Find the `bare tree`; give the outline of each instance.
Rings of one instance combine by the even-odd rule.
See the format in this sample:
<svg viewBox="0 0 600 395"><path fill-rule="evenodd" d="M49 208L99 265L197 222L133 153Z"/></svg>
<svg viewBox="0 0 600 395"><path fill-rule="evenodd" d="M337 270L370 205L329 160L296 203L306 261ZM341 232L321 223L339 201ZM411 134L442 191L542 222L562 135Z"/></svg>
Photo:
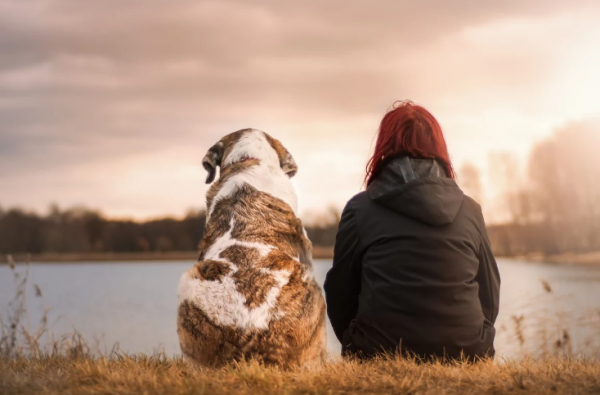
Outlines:
<svg viewBox="0 0 600 395"><path fill-rule="evenodd" d="M552 230L552 236L548 248L554 252L581 252L600 248L600 155L598 151L600 144L600 122L584 122L571 124L559 130L551 137L535 146L531 153L529 165L530 194L533 209L538 219Z"/></svg>
<svg viewBox="0 0 600 395"><path fill-rule="evenodd" d="M478 167L473 164L469 162L465 162L458 171L458 180L461 188L467 195L471 197L476 201L481 204L483 199L482 192L482 188L480 176L480 171Z"/></svg>
<svg viewBox="0 0 600 395"><path fill-rule="evenodd" d="M519 224L527 223L529 214L528 205L528 200L521 175L519 161L517 157L514 153L506 151L491 152L488 158L490 178L497 192L493 204L496 211L501 213L500 217L504 218L504 222Z"/></svg>

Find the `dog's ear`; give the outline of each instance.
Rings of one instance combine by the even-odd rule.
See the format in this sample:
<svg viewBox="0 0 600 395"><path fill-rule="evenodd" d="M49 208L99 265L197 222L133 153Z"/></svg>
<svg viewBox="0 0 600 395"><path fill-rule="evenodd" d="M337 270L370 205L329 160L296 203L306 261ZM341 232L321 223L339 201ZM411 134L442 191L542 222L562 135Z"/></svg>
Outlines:
<svg viewBox="0 0 600 395"><path fill-rule="evenodd" d="M266 138L270 144L277 153L280 163L282 169L286 175L291 178L295 176L298 170L298 167L294 159L287 149L283 146L279 140L275 139L266 133L265 134Z"/></svg>
<svg viewBox="0 0 600 395"><path fill-rule="evenodd" d="M216 174L216 168L221 165L222 158L224 150L224 145L222 141L219 141L208 150L201 163L208 173L206 180L206 183L209 184L213 182L215 178Z"/></svg>
<svg viewBox="0 0 600 395"><path fill-rule="evenodd" d="M284 151L284 153L283 158L280 158L280 163L281 167L286 175L291 178L295 176L298 170L298 167L294 159L290 153L286 149L282 147Z"/></svg>

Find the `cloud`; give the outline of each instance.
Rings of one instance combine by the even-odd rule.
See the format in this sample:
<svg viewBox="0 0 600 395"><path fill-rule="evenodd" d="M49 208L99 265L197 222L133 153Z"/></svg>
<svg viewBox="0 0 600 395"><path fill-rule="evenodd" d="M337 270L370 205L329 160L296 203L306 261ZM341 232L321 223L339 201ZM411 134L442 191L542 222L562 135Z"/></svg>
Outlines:
<svg viewBox="0 0 600 395"><path fill-rule="evenodd" d="M359 188L365 159L379 118L394 99L412 98L426 104L440 118L459 159L466 157L477 140L484 151L486 136L475 132L498 114L511 114L511 120L494 126L542 125L528 136L529 141L549 131L559 118L545 115L545 107L557 105L543 98L533 104L530 92L542 92L548 80L561 73L565 51L587 34L599 14L595 1L420 1L255 1L209 1L107 0L88 2L73 0L0 0L0 131L0 181L8 188L0 190L0 203L41 207L53 200L67 203L90 202L111 212L150 215L162 212L182 212L186 205L196 205L206 186L196 185L188 197L168 197L184 183L202 182L192 170L205 150L222 135L249 125L271 132L292 148L302 166L297 180L309 207L340 201ZM154 180L154 185L145 186L135 180ZM124 174L135 189L125 187ZM573 110L569 116L587 115ZM141 209L138 201L148 199Z"/></svg>

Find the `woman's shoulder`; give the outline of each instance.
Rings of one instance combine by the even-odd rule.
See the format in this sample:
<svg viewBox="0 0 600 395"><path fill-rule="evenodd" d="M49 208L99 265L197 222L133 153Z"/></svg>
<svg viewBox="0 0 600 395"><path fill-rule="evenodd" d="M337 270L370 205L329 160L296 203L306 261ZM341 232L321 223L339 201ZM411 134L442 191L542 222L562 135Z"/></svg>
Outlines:
<svg viewBox="0 0 600 395"><path fill-rule="evenodd" d="M471 216L476 218L481 223L485 224L482 207L477 201L470 197L464 194L463 203L463 209Z"/></svg>
<svg viewBox="0 0 600 395"><path fill-rule="evenodd" d="M480 204L475 200L469 196L465 194L464 193L463 202L463 206L471 210L481 213L482 211Z"/></svg>
<svg viewBox="0 0 600 395"><path fill-rule="evenodd" d="M466 195L464 195L461 211L464 212L462 213L473 220L477 225L477 226L481 232L485 228L485 221L481 205L472 198Z"/></svg>
<svg viewBox="0 0 600 395"><path fill-rule="evenodd" d="M372 202L366 191L362 191L353 196L347 203L344 209L344 211L351 210L356 210L362 208L366 205Z"/></svg>
<svg viewBox="0 0 600 395"><path fill-rule="evenodd" d="M359 223L363 223L368 218L381 215L380 210L387 210L373 201L369 196L366 191L363 191L358 193L348 200L348 201L342 212L342 217L348 219L352 218Z"/></svg>

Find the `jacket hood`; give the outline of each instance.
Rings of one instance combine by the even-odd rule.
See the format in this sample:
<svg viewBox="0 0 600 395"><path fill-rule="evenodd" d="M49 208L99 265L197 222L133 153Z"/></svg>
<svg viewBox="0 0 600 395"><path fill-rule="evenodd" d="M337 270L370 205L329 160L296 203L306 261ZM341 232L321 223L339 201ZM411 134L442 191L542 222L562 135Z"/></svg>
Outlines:
<svg viewBox="0 0 600 395"><path fill-rule="evenodd" d="M367 192L370 198L377 203L411 218L430 225L437 226L448 224L453 222L462 204L464 194L453 179L447 177L443 168L435 159L416 159L405 156L389 161L367 188Z"/></svg>

